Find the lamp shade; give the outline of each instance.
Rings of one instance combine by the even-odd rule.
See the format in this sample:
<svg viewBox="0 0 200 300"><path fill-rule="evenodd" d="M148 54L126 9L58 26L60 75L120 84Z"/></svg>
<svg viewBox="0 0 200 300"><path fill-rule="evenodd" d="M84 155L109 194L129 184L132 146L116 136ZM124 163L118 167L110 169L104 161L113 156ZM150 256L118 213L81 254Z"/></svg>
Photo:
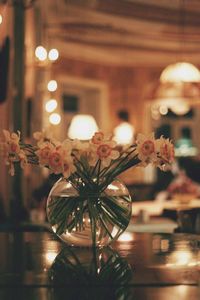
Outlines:
<svg viewBox="0 0 200 300"><path fill-rule="evenodd" d="M179 63L171 64L165 68L162 72L160 77L160 81L163 83L168 82L174 82L172 83L179 82L200 82L200 71L192 64L185 62L177 62Z"/></svg>
<svg viewBox="0 0 200 300"><path fill-rule="evenodd" d="M95 120L93 116L85 114L78 114L73 117L71 123L69 127L68 134L69 138L74 139L84 140L88 140L91 139L95 132L98 131L98 127Z"/></svg>
<svg viewBox="0 0 200 300"><path fill-rule="evenodd" d="M121 122L114 130L114 139L117 143L122 145L131 144L133 142L134 134L134 128L130 123L126 122Z"/></svg>

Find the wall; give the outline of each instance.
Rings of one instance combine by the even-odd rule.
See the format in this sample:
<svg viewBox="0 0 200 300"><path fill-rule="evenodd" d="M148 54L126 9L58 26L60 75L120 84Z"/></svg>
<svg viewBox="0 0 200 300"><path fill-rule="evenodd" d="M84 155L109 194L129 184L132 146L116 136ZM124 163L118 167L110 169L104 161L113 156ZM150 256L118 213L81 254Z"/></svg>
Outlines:
<svg viewBox="0 0 200 300"><path fill-rule="evenodd" d="M13 130L13 113L15 109L15 104L13 100L15 93L13 73L14 57L14 38L13 33L14 24L13 16L14 14L13 7L9 5L0 6L0 13L3 14L3 22L0 26L0 47L2 43L5 36L10 36L10 53L9 70L9 74L8 89L7 96L4 102L0 104L0 139L3 140L2 129ZM25 101L29 98L34 96L35 87L34 84L34 63L33 56L35 27L34 20L34 9L26 9L26 20L25 45L25 64L26 66L24 74L25 78ZM10 175L8 175L8 169L2 159L0 161L0 196L2 196L5 208L8 214L9 210L9 201L11 194L12 179ZM25 125L27 125L27 109L23 116L22 109L20 117L25 119ZM25 126L24 130L25 136L27 132L27 126ZM24 182L24 192L26 189L26 185ZM25 105L26 109L28 107Z"/></svg>
<svg viewBox="0 0 200 300"><path fill-rule="evenodd" d="M148 90L153 82L158 79L160 73L160 69L144 68L138 68L116 67L106 65L90 63L68 59L61 57L58 63L55 64L52 71L53 74L61 76L66 74L69 76L73 76L83 78L94 79L103 81L108 87L109 94L110 120L110 131L118 124L117 111L125 107L130 113L130 121L134 126L137 132L143 132L145 128L144 124L145 120L144 111L145 101L148 94Z"/></svg>
<svg viewBox="0 0 200 300"><path fill-rule="evenodd" d="M3 138L2 130L10 128L12 125L10 121L11 117L12 97L11 82L12 74L12 70L13 50L11 46L10 49L10 54L9 52L10 57L8 77L7 95L5 101L1 103L0 104L0 140L4 139ZM11 40L12 42L12 29L13 25L12 20L13 12L12 8L7 5L0 5L0 12L3 17L3 21L0 25L0 47L2 47L5 37L8 36ZM9 196L9 188L10 176L8 175L7 168L5 165L4 161L0 159L0 197L2 197L4 204L5 209L7 212L9 208L9 204L7 200Z"/></svg>

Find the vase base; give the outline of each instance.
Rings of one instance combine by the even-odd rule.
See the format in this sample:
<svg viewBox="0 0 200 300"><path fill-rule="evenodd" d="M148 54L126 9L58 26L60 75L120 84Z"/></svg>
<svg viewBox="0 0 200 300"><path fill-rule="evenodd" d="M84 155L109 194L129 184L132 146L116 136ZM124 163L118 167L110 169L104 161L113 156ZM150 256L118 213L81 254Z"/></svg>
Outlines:
<svg viewBox="0 0 200 300"><path fill-rule="evenodd" d="M90 227L87 228L81 231L74 231L70 233L69 232L63 233L63 234L59 236L61 240L69 245L73 246L86 247L93 247L93 244L91 235L91 231ZM112 240L105 232L99 232L99 234L97 230L96 242L95 245L97 247L103 247L109 245Z"/></svg>

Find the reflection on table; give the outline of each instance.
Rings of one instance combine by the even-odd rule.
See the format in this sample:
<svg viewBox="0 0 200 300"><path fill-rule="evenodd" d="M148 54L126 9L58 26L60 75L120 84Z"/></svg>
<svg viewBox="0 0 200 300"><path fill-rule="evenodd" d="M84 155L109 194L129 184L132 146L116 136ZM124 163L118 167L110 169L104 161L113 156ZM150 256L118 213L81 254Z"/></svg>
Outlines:
<svg viewBox="0 0 200 300"><path fill-rule="evenodd" d="M109 247L105 247L100 249L88 248L75 248L65 247L58 255L55 260L50 269L50 280L54 287L53 292L54 298L57 300L62 300L66 299L66 289L68 286L68 292L67 294L69 299L130 299L130 282L132 273L131 268L125 259L120 256L116 251Z"/></svg>
<svg viewBox="0 0 200 300"><path fill-rule="evenodd" d="M61 295L67 295L66 299L123 299L150 300L169 299L169 292L171 299L198 299L200 276L200 236L188 234L165 234L135 233L125 232L118 241L114 242L111 248L105 248L94 252L89 248L68 247L55 238L53 234L46 232L0 232L1 249L0 264L0 299L26 299L33 300L49 299L62 300ZM76 292L74 297L73 291ZM95 295L95 298L90 295Z"/></svg>

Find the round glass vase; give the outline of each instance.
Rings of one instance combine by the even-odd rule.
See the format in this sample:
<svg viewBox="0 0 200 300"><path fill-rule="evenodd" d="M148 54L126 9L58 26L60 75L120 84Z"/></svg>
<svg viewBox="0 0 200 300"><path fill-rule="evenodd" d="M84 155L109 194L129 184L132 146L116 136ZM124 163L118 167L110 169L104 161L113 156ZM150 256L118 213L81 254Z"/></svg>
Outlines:
<svg viewBox="0 0 200 300"><path fill-rule="evenodd" d="M125 185L117 179L107 186L102 193L92 192L88 188L81 189L77 189L78 184L76 186L66 179L62 178L55 183L50 192L47 201L47 218L57 236L69 245L90 247L92 246L99 247L106 246L118 238L127 227L131 218L132 202L129 192Z"/></svg>

